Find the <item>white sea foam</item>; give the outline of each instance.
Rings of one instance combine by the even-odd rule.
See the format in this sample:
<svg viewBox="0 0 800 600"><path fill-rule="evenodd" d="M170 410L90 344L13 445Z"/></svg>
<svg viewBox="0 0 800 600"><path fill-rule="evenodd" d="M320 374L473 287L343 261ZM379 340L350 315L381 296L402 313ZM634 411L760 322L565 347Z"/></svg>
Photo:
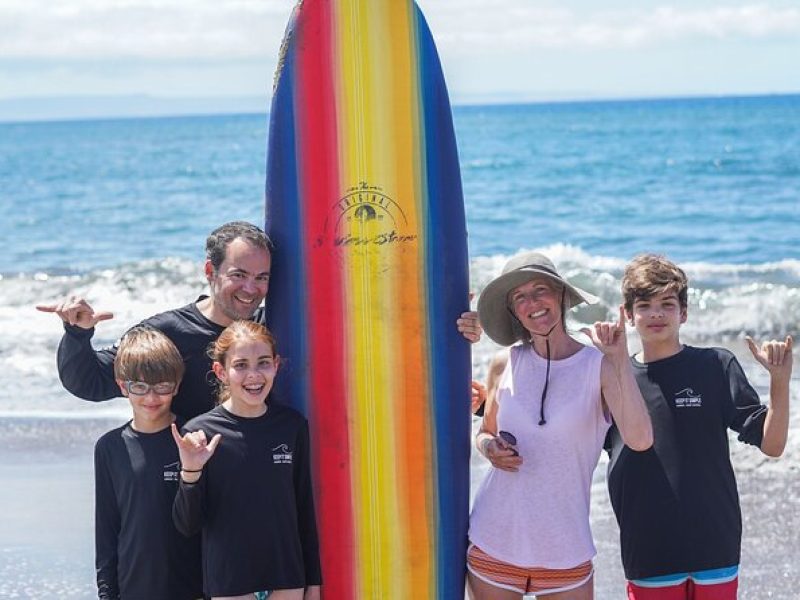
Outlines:
<svg viewBox="0 0 800 600"><path fill-rule="evenodd" d="M98 347L112 344L131 325L146 317L191 301L206 290L200 264L182 259L140 261L78 275L33 274L8 276L0 280L0 366L4 374L0 388L0 413L93 414L125 411L125 404L97 404L78 401L62 389L55 368L55 352L63 330L56 316L35 311L35 304L61 301L70 295L84 296L96 310L113 310L114 319L99 324L93 342ZM688 263L684 265L691 282L689 317L683 331L687 341L706 344L730 344L742 350L741 337L746 333L762 338L795 333L800 318L800 260L784 260L765 264L734 264ZM581 307L571 313L573 329L584 323L615 318L620 300L619 284L625 261L615 258L592 255L577 247L559 244L540 248L572 282L600 296L601 303L594 307ZM478 295L488 282L499 273L510 255L478 256L471 261L471 287ZM485 337L473 347L473 369L476 377L484 378L487 362L499 348ZM636 345L635 336L631 335L631 347Z"/></svg>

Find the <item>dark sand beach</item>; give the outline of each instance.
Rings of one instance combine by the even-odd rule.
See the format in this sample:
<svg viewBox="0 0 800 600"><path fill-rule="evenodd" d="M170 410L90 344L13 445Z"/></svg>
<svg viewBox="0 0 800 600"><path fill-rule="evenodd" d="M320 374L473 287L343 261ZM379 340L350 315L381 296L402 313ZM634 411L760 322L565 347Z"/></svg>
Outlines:
<svg viewBox="0 0 800 600"><path fill-rule="evenodd" d="M88 599L96 596L93 577L93 491L92 456L94 440L105 431L122 423L123 419L85 419L8 417L0 419L0 480L3 486L0 502L3 525L0 537L0 598L33 598ZM795 600L800 589L800 479L800 456L796 436L783 459L775 461L762 458L757 450L735 445L734 452L744 515L744 537L740 595L741 600ZM598 550L596 562L596 596L598 600L622 599L624 583L618 555L617 529L605 489L603 460L595 475L592 514L593 528ZM479 480L486 465L481 458L473 458L473 481ZM797 431L798 416L795 410L793 431Z"/></svg>

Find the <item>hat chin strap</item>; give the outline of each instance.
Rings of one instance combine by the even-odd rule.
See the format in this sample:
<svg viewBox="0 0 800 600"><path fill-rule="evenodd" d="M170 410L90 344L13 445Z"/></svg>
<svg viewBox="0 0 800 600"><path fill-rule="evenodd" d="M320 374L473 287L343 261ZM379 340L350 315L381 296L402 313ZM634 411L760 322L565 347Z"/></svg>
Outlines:
<svg viewBox="0 0 800 600"><path fill-rule="evenodd" d="M544 412L544 406L549 383L549 377L551 362L551 351L549 337L559 323L560 322L555 322L551 327L546 334L540 334L535 332L531 332L531 342L533 342L533 336L544 337L546 346L546 375L541 397L540 406L540 419L538 423L539 426L543 426L547 423ZM561 300L560 303L563 315L564 308L565 288L562 288ZM532 351L535 352L535 350L532 346Z"/></svg>
<svg viewBox="0 0 800 600"><path fill-rule="evenodd" d="M546 333L541 333L535 332L528 330L531 334L531 343L533 340L533 336L544 337L546 342L549 348L549 337L559 323L556 321Z"/></svg>

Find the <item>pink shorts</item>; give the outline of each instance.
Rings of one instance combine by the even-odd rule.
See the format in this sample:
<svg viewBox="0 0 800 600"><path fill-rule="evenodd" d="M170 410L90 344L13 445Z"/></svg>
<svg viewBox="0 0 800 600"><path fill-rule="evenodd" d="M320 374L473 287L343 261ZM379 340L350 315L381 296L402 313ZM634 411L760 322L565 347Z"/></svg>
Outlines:
<svg viewBox="0 0 800 600"><path fill-rule="evenodd" d="M467 567L470 573L479 579L494 586L524 594L541 594L554 593L574 589L582 585L593 576L593 563L589 561L569 569L552 569L536 567L520 567L503 562L490 556L474 545L470 545L467 555Z"/></svg>

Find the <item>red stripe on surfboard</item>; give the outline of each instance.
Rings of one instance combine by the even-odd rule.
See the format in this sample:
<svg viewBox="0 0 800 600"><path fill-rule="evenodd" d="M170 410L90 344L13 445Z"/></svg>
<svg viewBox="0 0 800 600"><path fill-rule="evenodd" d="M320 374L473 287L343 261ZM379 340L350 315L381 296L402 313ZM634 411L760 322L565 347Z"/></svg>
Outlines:
<svg viewBox="0 0 800 600"><path fill-rule="evenodd" d="M298 116L299 140L297 162L300 173L300 193L305 230L300 233L307 250L307 304L320 303L308 313L307 346L311 377L309 402L315 458L314 480L325 594L326 598L355 598L355 546L352 504L348 418L344 325L340 315L345 314L342 275L328 255L334 250L329 246L317 246L314 242L323 231L328 210L339 195L338 151L336 126L335 86L333 77L334 51L332 35L334 24L330 3L307 1L302 7L302 27L308 34L295 41L298 90L295 111Z"/></svg>

